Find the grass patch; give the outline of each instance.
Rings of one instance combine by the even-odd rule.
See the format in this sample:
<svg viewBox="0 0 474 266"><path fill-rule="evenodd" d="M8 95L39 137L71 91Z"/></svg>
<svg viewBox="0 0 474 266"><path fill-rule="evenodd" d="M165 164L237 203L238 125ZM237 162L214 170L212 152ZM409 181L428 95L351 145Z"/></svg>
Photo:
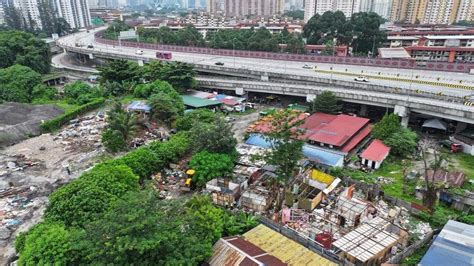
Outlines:
<svg viewBox="0 0 474 266"><path fill-rule="evenodd" d="M418 265L418 264L427 251L429 247L429 245L424 245L418 249L411 255L402 260L400 263L403 266L413 266Z"/></svg>

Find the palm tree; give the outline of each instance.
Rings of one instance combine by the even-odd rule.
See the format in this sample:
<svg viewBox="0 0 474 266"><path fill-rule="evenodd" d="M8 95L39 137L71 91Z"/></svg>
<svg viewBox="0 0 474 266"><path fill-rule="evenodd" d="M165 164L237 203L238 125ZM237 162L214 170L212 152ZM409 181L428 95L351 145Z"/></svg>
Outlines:
<svg viewBox="0 0 474 266"><path fill-rule="evenodd" d="M126 144L130 138L135 134L138 128L137 122L137 118L135 114L131 112L126 112L121 108L121 104L119 102L115 102L111 110L108 114L108 128L121 134Z"/></svg>

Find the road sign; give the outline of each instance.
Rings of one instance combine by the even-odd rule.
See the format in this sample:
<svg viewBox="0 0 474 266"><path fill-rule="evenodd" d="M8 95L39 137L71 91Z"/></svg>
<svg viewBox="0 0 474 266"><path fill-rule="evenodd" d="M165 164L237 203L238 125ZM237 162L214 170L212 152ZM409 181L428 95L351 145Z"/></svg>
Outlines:
<svg viewBox="0 0 474 266"><path fill-rule="evenodd" d="M119 39L136 39L137 37L136 32L134 30L130 30L128 31L120 31Z"/></svg>

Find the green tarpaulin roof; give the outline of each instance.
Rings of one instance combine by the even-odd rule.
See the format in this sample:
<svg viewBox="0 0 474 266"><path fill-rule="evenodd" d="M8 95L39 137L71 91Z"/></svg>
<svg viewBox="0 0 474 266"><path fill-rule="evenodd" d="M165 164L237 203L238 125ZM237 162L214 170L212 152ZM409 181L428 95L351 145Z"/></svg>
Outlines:
<svg viewBox="0 0 474 266"><path fill-rule="evenodd" d="M213 106L221 105L221 103L222 102L205 99L200 98L192 96L185 95L181 95L182 98L185 106L188 106L193 108L197 108Z"/></svg>

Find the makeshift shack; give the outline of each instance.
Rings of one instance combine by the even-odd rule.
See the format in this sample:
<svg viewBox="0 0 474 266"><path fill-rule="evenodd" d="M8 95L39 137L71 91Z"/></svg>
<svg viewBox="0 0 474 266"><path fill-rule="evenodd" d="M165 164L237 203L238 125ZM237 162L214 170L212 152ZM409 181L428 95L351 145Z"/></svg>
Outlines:
<svg viewBox="0 0 474 266"><path fill-rule="evenodd" d="M323 195L322 190L312 186L305 183L299 183L301 184L294 183L292 191L287 191L285 197L286 205L295 207L309 211L311 211L321 202Z"/></svg>
<svg viewBox="0 0 474 266"><path fill-rule="evenodd" d="M245 191L242 195L240 199L240 207L258 212L264 212L269 209L273 200L272 194L269 190L262 186L257 186L249 189Z"/></svg>
<svg viewBox="0 0 474 266"><path fill-rule="evenodd" d="M374 139L369 145L360 155L362 161L362 165L368 168L373 169L378 169L389 154L390 150L390 147L386 146L383 142L377 139Z"/></svg>
<svg viewBox="0 0 474 266"><path fill-rule="evenodd" d="M247 188L247 180L242 180L234 182L229 179L225 178L215 178L206 183L206 190L210 192L212 197L213 202L218 205L225 206L232 206L239 198L242 190Z"/></svg>
<svg viewBox="0 0 474 266"><path fill-rule="evenodd" d="M151 112L151 108L146 102L142 101L134 101L128 105L126 109L128 113L129 112L134 112L141 115L145 116L149 114Z"/></svg>
<svg viewBox="0 0 474 266"><path fill-rule="evenodd" d="M379 217L377 217L363 224L337 240L332 244L339 251L338 253L341 258L357 265L379 265L386 261L387 257L400 240L401 239L400 234L407 234L389 222Z"/></svg>
<svg viewBox="0 0 474 266"><path fill-rule="evenodd" d="M361 222L362 218L367 214L368 208L368 204L359 200L352 198L352 192L353 187L348 188L348 196L344 195L344 193L338 197L336 204L336 212L338 215L338 224L342 227L354 227L358 226Z"/></svg>

